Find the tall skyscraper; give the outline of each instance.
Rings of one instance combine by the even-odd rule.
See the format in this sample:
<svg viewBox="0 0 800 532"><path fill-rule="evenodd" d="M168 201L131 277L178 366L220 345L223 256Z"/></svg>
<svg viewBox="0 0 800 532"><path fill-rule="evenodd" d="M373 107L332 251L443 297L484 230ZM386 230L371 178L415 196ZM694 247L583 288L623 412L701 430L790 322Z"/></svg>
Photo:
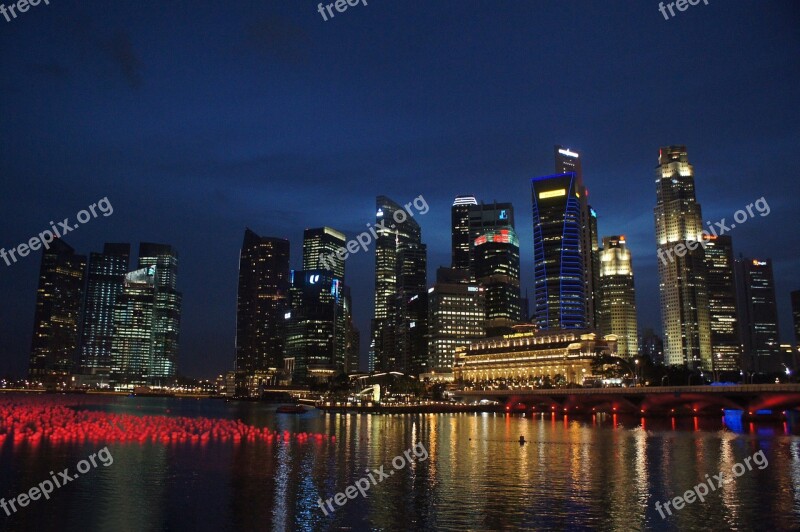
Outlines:
<svg viewBox="0 0 800 532"><path fill-rule="evenodd" d="M584 271L584 293L586 300L586 323L589 328L596 329L598 320L599 310L598 292L599 280L599 250L597 220L597 214L588 202L589 191L585 184L582 169L581 156L579 152L556 145L554 149L555 169L556 174L574 173L576 180L575 189L579 196L580 226L580 241Z"/></svg>
<svg viewBox="0 0 800 532"><path fill-rule="evenodd" d="M521 315L519 241L513 226L507 228L488 230L475 239L473 246L473 267L475 279L484 290L485 300L485 324L487 336L496 336L513 332L513 326L519 323Z"/></svg>
<svg viewBox="0 0 800 532"><path fill-rule="evenodd" d="M663 350L663 340L656 334L652 328L646 328L643 332L640 339L640 355L649 357L653 364L662 365L664 364Z"/></svg>
<svg viewBox="0 0 800 532"><path fill-rule="evenodd" d="M413 365L418 365L427 360L427 352L424 348L424 336L426 328L427 314L424 303L426 294L426 266L427 248L421 241L421 227L401 206L385 196L378 196L376 202L377 210L376 217L378 224L386 220L383 226L377 226L375 282L375 312L372 325L368 371L387 370L411 371Z"/></svg>
<svg viewBox="0 0 800 532"><path fill-rule="evenodd" d="M704 249L698 244L702 238L702 216L700 204L696 202L694 172L684 146L662 147L659 153L659 163L655 170L657 195L657 203L654 209L660 283L660 297L666 364L712 369L712 360L708 297L706 283L706 267Z"/></svg>
<svg viewBox="0 0 800 532"><path fill-rule="evenodd" d="M346 236L342 233L329 227L307 229L304 231L303 250L303 270L325 269L329 270L344 283L345 276L345 261L335 254L346 245Z"/></svg>
<svg viewBox="0 0 800 532"><path fill-rule="evenodd" d="M741 342L738 325L734 257L731 236L721 236L705 235L705 254L707 270L707 283L713 368L717 370L739 371L741 362Z"/></svg>
<svg viewBox="0 0 800 532"><path fill-rule="evenodd" d="M290 242L282 238L261 237L247 228L240 254L237 308L236 368L250 374L259 371L279 371L283 366L284 340L283 327L286 313L289 309Z"/></svg>
<svg viewBox="0 0 800 532"><path fill-rule="evenodd" d="M50 243L50 248L43 251L39 276L29 370L30 378L52 383L69 374L74 369L78 354L80 318L86 268L86 257L75 254L74 249L59 239Z"/></svg>
<svg viewBox="0 0 800 532"><path fill-rule="evenodd" d="M83 316L81 351L81 370L82 374L109 375L111 368L111 352L113 332L113 320L114 310L118 297L122 293L124 280L130 264L130 244L118 244L106 243L102 253L90 253Z"/></svg>
<svg viewBox="0 0 800 532"><path fill-rule="evenodd" d="M575 172L533 178L531 182L533 214L534 282L534 321L540 330L567 329L587 329L588 305L586 276L587 272L582 245L583 231L581 208L581 188Z"/></svg>
<svg viewBox="0 0 800 532"><path fill-rule="evenodd" d="M489 203L482 203L475 205L469 207L469 225L470 243L471 249L474 249L475 240L489 232L508 228L515 229L515 224L514 209L512 203L499 203L495 202Z"/></svg>
<svg viewBox="0 0 800 532"><path fill-rule="evenodd" d="M624 235L603 237L603 247L599 254L599 300L600 304L599 313L599 327L605 336L611 334L618 336L618 355L626 357L632 357L638 355L638 329L636 309L634 277L632 265L631 253L627 245Z"/></svg>
<svg viewBox="0 0 800 532"><path fill-rule="evenodd" d="M427 370L439 373L452 373L452 369L456 347L465 345L484 336L486 313L484 291L477 283L469 283L469 273L461 269L438 268L437 273L437 283L428 290L428 359Z"/></svg>
<svg viewBox="0 0 800 532"><path fill-rule="evenodd" d="M740 329L743 350L742 355L743 369L756 372L774 372L781 371L780 360L778 320L772 264L770 259L741 258L736 261L736 276Z"/></svg>
<svg viewBox="0 0 800 532"><path fill-rule="evenodd" d="M451 208L451 229L452 257L451 268L458 269L469 272L471 264L470 255L471 246L470 229L469 225L470 221L470 207L477 205L476 197L469 195L461 195L456 197Z"/></svg>
<svg viewBox="0 0 800 532"><path fill-rule="evenodd" d="M800 351L800 290L791 292L791 302L793 317L794 334L795 346L798 351Z"/></svg>
<svg viewBox="0 0 800 532"><path fill-rule="evenodd" d="M150 379L153 384L169 384L176 378L178 369L178 354L182 295L177 289L178 255L171 245L151 243L140 243L138 263L140 269L155 266L155 285L156 295L153 318L153 356L150 371Z"/></svg>
<svg viewBox="0 0 800 532"><path fill-rule="evenodd" d="M113 315L113 333L111 345L111 379L118 388L126 388L153 383L156 331L157 281L156 266L152 265L125 274L123 285L123 289L116 299Z"/></svg>

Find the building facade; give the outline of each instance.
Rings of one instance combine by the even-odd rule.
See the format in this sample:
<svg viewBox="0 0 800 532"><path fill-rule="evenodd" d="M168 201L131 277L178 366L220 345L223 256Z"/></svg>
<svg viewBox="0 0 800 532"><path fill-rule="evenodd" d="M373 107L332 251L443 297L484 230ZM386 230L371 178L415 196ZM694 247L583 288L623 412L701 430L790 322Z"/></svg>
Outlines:
<svg viewBox="0 0 800 532"><path fill-rule="evenodd" d="M635 357L638 353L638 326L636 308L634 277L631 254L624 235L603 237L603 247L599 254L599 320L598 327L605 335L612 334L618 337L618 354L624 357Z"/></svg>
<svg viewBox="0 0 800 532"><path fill-rule="evenodd" d="M713 369L727 371L739 371L741 363L741 342L738 323L734 255L731 236L705 235L705 254L707 270L707 283Z"/></svg>
<svg viewBox="0 0 800 532"><path fill-rule="evenodd" d="M742 258L735 261L739 316L742 350L742 365L744 370L762 373L781 371L778 319L772 263L770 259Z"/></svg>
<svg viewBox="0 0 800 532"><path fill-rule="evenodd" d="M706 284L706 266L704 250L699 244L702 240L702 216L700 204L696 201L694 171L684 146L671 146L661 148L655 174L657 202L654 209L660 285L660 299L666 364L712 370L712 358L708 295Z"/></svg>
<svg viewBox="0 0 800 532"><path fill-rule="evenodd" d="M151 384L153 380L156 341L157 267L152 265L127 273L124 278L123 289L117 298L113 315L113 334L111 346L111 380L118 389L127 388L139 385Z"/></svg>
<svg viewBox="0 0 800 532"><path fill-rule="evenodd" d="M486 336L495 336L512 332L513 326L519 323L522 314L520 292L520 270L519 241L513 227L506 227L486 231L475 239L473 245L473 268L475 281L484 289L485 307L486 313L485 318Z"/></svg>
<svg viewBox="0 0 800 532"><path fill-rule="evenodd" d="M451 208L451 268L469 272L471 267L471 257L470 216L470 208L477 205L477 201L475 197L470 195L461 195L456 197Z"/></svg>

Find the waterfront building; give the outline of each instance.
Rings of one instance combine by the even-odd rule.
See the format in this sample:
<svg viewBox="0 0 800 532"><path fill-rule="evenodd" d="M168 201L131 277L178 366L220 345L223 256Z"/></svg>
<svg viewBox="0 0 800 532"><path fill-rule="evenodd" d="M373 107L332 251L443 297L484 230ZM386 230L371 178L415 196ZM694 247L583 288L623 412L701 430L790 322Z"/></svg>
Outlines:
<svg viewBox="0 0 800 532"><path fill-rule="evenodd" d="M113 334L111 346L111 379L117 389L128 389L134 386L151 383L154 364L156 333L156 315L157 293L156 266L152 265L127 273L124 278L122 291L118 296L115 304L113 316Z"/></svg>
<svg viewBox="0 0 800 532"><path fill-rule="evenodd" d="M721 236L705 235L705 254L707 270L707 284L713 370L739 371L741 363L741 342L738 325L736 289L732 240L730 236Z"/></svg>
<svg viewBox="0 0 800 532"><path fill-rule="evenodd" d="M771 259L741 258L735 261L739 317L742 348L742 366L745 371L770 373L781 371L780 363L778 319L772 263Z"/></svg>
<svg viewBox="0 0 800 532"><path fill-rule="evenodd" d="M514 325L518 324L522 313L520 293L520 262L519 241L513 227L489 229L475 239L473 245L473 268L475 280L484 289L485 303L485 324L487 336L494 336L511 332Z"/></svg>
<svg viewBox="0 0 800 532"><path fill-rule="evenodd" d="M615 356L617 352L617 340L612 334L600 340L593 331L572 329L568 330L512 333L496 337L488 337L456 349L453 371L456 382L478 385L494 385L502 382L519 386L539 386L543 384L581 384L592 375L592 365L599 355Z"/></svg>
<svg viewBox="0 0 800 532"><path fill-rule="evenodd" d="M599 319L598 328L605 334L612 334L618 337L618 354L624 357L635 357L638 353L638 328L636 310L634 275L630 250L627 245L624 235L603 237L603 247L599 254Z"/></svg>
<svg viewBox="0 0 800 532"><path fill-rule="evenodd" d="M95 375L101 377L109 377L111 369L111 348L113 333L113 316L118 297L123 291L124 279L130 268L130 243L105 243L102 253L91 253L89 257L84 305L80 363L81 373L85 375Z"/></svg>
<svg viewBox="0 0 800 532"><path fill-rule="evenodd" d="M469 195L459 195L455 199L451 208L451 253L452 257L451 268L469 272L471 268L471 250L470 223L470 208L477 205L476 197Z"/></svg>
<svg viewBox="0 0 800 532"><path fill-rule="evenodd" d="M78 353L80 317L87 261L85 256L75 254L74 249L60 239L55 239L47 249L43 250L39 274L29 368L29 375L34 380L50 383L61 382L74 370Z"/></svg>
<svg viewBox="0 0 800 532"><path fill-rule="evenodd" d="M248 373L259 371L270 371L275 375L283 366L284 342L284 317L289 308L290 242L284 238L262 237L247 228L240 254L237 306L236 333L236 369Z"/></svg>
<svg viewBox="0 0 800 532"><path fill-rule="evenodd" d="M327 269L332 271L334 275L344 282L345 276L345 262L341 255L337 256L337 252L346 246L346 236L341 232L329 227L307 229L304 231L303 246L303 270Z"/></svg>
<svg viewBox="0 0 800 532"><path fill-rule="evenodd" d="M702 240L702 219L701 206L696 200L695 190L694 167L689 163L685 146L668 146L660 149L658 164L655 171L657 202L654 210L660 285L660 303L664 338L665 364L712 370L709 306L706 282L706 263L703 248L699 244Z"/></svg>
<svg viewBox="0 0 800 532"><path fill-rule="evenodd" d="M652 328L645 328L640 338L640 343L639 352L641 356L647 357L651 360L653 364L660 365L664 365L663 342L661 337L656 334Z"/></svg>

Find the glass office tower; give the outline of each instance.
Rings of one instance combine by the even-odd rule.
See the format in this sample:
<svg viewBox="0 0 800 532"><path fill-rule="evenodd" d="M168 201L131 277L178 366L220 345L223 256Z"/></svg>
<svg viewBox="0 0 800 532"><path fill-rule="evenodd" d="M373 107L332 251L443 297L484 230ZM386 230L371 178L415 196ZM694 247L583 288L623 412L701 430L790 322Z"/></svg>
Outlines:
<svg viewBox="0 0 800 532"><path fill-rule="evenodd" d="M622 357L635 357L638 353L638 326L637 321L634 277L631 254L624 235L603 237L603 246L599 253L599 303L599 327L603 335L613 334L618 337L617 352Z"/></svg>
<svg viewBox="0 0 800 532"><path fill-rule="evenodd" d="M713 370L739 371L741 362L741 342L738 325L734 257L731 236L720 236L706 235L704 240L707 271L707 282Z"/></svg>

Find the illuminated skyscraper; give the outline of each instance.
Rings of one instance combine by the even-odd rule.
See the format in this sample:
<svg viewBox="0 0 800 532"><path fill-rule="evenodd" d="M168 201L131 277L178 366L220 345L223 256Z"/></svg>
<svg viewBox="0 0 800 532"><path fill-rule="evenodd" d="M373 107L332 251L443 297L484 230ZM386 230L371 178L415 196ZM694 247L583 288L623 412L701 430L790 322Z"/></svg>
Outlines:
<svg viewBox="0 0 800 532"><path fill-rule="evenodd" d="M455 199L451 209L451 227L452 259L451 268L458 269L469 272L471 264L470 255L471 244L469 223L470 221L470 207L477 205L476 197L471 196L457 196Z"/></svg>
<svg viewBox="0 0 800 532"><path fill-rule="evenodd" d="M346 238L344 234L329 227L307 229L304 231L303 250L303 270L324 269L331 270L340 280L344 281L345 275L345 261L335 254L346 245Z"/></svg>
<svg viewBox="0 0 800 532"><path fill-rule="evenodd" d="M236 368L250 374L259 371L275 372L283 367L284 337L284 317L289 308L289 300L290 245L288 240L281 238L262 237L247 228L240 254L237 309Z"/></svg>
<svg viewBox="0 0 800 532"><path fill-rule="evenodd" d="M742 365L744 370L758 372L774 372L781 371L778 319L772 263L770 259L739 258L736 262L736 277L740 328L742 347Z"/></svg>
<svg viewBox="0 0 800 532"><path fill-rule="evenodd" d="M702 238L702 212L695 196L694 169L689 162L685 146L671 146L660 149L659 163L655 171L657 203L654 209L660 283L660 299L666 364L712 369L711 335L709 317L709 304L706 283L706 267L704 250L699 244Z"/></svg>
<svg viewBox="0 0 800 532"><path fill-rule="evenodd" d="M628 247L624 236L611 236L603 238L603 247L599 254L599 285L600 303L599 314L600 322L599 327L604 335L612 334L618 336L618 355L626 357L632 357L638 355L638 330L636 308L634 276L632 266L631 253Z"/></svg>
<svg viewBox="0 0 800 532"><path fill-rule="evenodd" d="M153 318L153 354L150 378L153 384L169 384L177 377L179 337L182 299L182 295L177 289L178 256L173 247L166 244L140 243L138 262L140 270L155 265L155 281L156 297Z"/></svg>
<svg viewBox="0 0 800 532"><path fill-rule="evenodd" d="M427 370L439 373L452 373L455 348L469 343L484 336L486 316L484 290L476 283L468 283L469 274L461 269L438 268L437 273L437 283L428 290L428 359Z"/></svg>
<svg viewBox="0 0 800 532"><path fill-rule="evenodd" d="M79 325L86 267L86 256L75 255L74 249L59 239L55 239L43 253L40 267L29 370L29 374L33 379L54 382L67 375L74 369L77 360L79 340Z"/></svg>
<svg viewBox="0 0 800 532"><path fill-rule="evenodd" d="M375 312L372 327L368 371L386 371L395 370L407 372L428 362L424 340L427 319L426 298L426 272L427 249L421 242L421 228L408 212L386 196L378 196L376 202L376 219L379 224L385 220L384 226L376 226Z"/></svg>
<svg viewBox="0 0 800 532"><path fill-rule="evenodd" d="M156 266L152 265L125 274L123 285L123 290L116 299L113 316L113 334L111 346L111 379L118 387L127 388L138 385L150 384L154 379L153 373L155 360L156 334L157 278Z"/></svg>
<svg viewBox="0 0 800 532"><path fill-rule="evenodd" d="M507 228L488 230L474 240L473 249L473 267L475 279L484 290L486 315L485 315L486 336L496 336L513 332L512 327L520 322L521 317L519 241L512 226Z"/></svg>
<svg viewBox="0 0 800 532"><path fill-rule="evenodd" d="M114 309L117 299L122 292L125 275L129 271L130 255L130 244L112 244L106 243L102 253L91 253L89 259L86 292L83 316L81 355L81 372L85 374L109 375L111 366L111 348L113 333L113 319Z"/></svg>
<svg viewBox="0 0 800 532"><path fill-rule="evenodd" d="M579 195L580 227L580 240L584 271L584 292L586 299L586 322L588 327L593 329L597 328L599 312L598 290L599 284L599 250L597 220L597 214L588 202L589 191L583 179L581 156L579 152L556 145L554 149L555 169L556 174L574 173L576 178L576 191Z"/></svg>
<svg viewBox="0 0 800 532"><path fill-rule="evenodd" d="M741 342L738 325L736 289L732 240L730 236L721 236L705 235L705 254L707 270L707 283L713 368L717 370L739 371L741 362Z"/></svg>
<svg viewBox="0 0 800 532"><path fill-rule="evenodd" d="M533 178L531 182L533 211L534 287L533 315L535 323L540 330L565 329L587 329L588 316L585 277L587 273L582 244L583 230L581 208L581 189L574 171L562 174Z"/></svg>
<svg viewBox="0 0 800 532"><path fill-rule="evenodd" d="M800 290L791 292L791 303L793 316L794 336L796 350L800 353Z"/></svg>

